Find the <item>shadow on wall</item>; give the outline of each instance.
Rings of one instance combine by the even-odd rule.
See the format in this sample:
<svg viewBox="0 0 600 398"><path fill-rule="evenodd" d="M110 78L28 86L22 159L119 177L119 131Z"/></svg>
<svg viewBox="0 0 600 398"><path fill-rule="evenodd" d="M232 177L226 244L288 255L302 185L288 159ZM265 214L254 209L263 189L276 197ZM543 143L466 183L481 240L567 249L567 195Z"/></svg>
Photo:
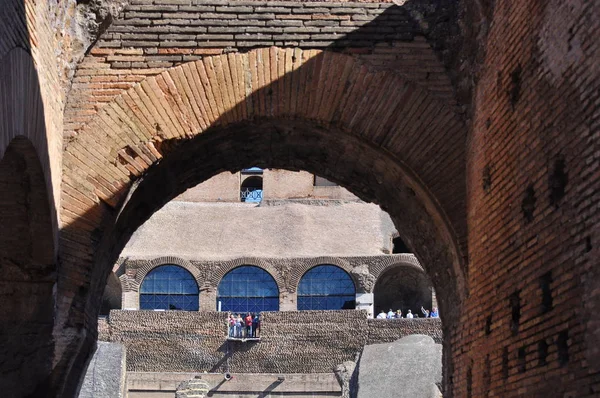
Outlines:
<svg viewBox="0 0 600 398"><path fill-rule="evenodd" d="M16 47L4 54L0 61L0 301L0 390L4 396L46 396L49 387L55 347L52 334L55 316L54 291L57 273L55 240L57 225L50 174L50 163L44 109L37 73L32 57L25 49ZM25 21L25 16L14 16L21 20Z"/></svg>
<svg viewBox="0 0 600 398"><path fill-rule="evenodd" d="M163 205L186 190L225 170L233 172L252 166L309 171L342 185L363 200L379 203L390 216L433 280L440 302L446 333L457 323L465 290L463 257L456 230L464 231L464 143L466 130L450 105L431 97L425 88L415 85L392 71L372 70L350 56L328 51L271 48L207 58L165 71L131 89L100 112L65 149L63 214L70 215L60 234L65 273L60 277L58 297L73 297L60 303L58 310L65 321L60 327L65 350L56 371L55 389L64 386L63 395L73 395L86 357L93 350L100 299L113 265L133 232ZM390 26L401 7L392 7L373 22L342 38L338 42L358 40L361 32ZM445 340L446 370L452 372L449 339ZM74 284L67 276L76 271L86 281ZM372 47L387 41L386 35L369 43Z"/></svg>

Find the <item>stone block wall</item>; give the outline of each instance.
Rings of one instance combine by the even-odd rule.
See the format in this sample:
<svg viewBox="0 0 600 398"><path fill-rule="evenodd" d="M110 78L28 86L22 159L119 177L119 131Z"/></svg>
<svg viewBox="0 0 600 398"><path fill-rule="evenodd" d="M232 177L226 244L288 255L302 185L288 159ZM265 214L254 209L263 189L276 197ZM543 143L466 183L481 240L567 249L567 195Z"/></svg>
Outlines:
<svg viewBox="0 0 600 398"><path fill-rule="evenodd" d="M269 312L262 313L261 342L226 342L226 313L212 312L144 311L111 311L107 326L104 319L100 320L101 329L98 333L102 339L123 344L127 349L127 370L141 372L224 372L229 365L229 371L237 373L330 373L336 365L355 358L365 345L392 341L404 336L416 333L427 334L439 343L441 336L441 321L437 319L389 320L367 320L366 311L335 311Z"/></svg>

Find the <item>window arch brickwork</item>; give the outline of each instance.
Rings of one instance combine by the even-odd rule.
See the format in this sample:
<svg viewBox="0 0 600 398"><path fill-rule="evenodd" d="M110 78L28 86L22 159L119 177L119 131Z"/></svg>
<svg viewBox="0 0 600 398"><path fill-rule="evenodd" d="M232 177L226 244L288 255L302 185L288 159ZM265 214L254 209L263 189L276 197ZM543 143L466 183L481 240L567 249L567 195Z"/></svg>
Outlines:
<svg viewBox="0 0 600 398"><path fill-rule="evenodd" d="M303 275L311 269L320 265L334 265L340 268L350 275L355 286L357 286L357 282L352 273L352 267L349 262L341 258L331 257L317 257L302 261L302 264L289 270L289 275L288 284L290 292L297 292L298 286Z"/></svg>
<svg viewBox="0 0 600 398"><path fill-rule="evenodd" d="M210 271L207 277L207 283L210 287L217 288L220 282L225 275L232 270L241 266L246 265L254 266L263 269L272 276L276 283L280 293L283 291L287 291L287 286L278 269L273 265L271 263L261 259L246 257L233 260L220 262L219 263L218 267Z"/></svg>

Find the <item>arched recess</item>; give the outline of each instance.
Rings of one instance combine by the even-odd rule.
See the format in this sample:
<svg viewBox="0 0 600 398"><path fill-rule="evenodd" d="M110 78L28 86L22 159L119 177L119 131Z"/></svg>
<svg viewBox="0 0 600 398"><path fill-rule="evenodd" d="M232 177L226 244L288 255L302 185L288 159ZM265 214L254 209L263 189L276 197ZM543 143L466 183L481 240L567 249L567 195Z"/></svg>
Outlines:
<svg viewBox="0 0 600 398"><path fill-rule="evenodd" d="M379 276L375 284L374 291L374 298L375 314L381 311L388 312L389 308L395 311L400 309L405 316L409 309L416 315L420 317L424 316L421 312L421 306L428 310L432 310L432 287L429 279L423 270L410 264L397 263L386 268Z"/></svg>
<svg viewBox="0 0 600 398"><path fill-rule="evenodd" d="M54 348L52 333L54 321L54 291L56 276L55 247L52 220L52 212L43 169L32 142L23 136L18 136L10 142L0 161L0 316L0 351L2 359L0 363L0 391L7 396L30 396L43 394L47 377L51 370Z"/></svg>
<svg viewBox="0 0 600 398"><path fill-rule="evenodd" d="M60 179L60 170L62 143L60 140L62 136L57 130L58 119L61 115L51 115L46 118L44 105L37 71L32 56L24 48L16 47L6 53L0 61L0 159L2 159L11 141L17 137L26 137L29 141L37 154L44 179L50 205L50 215L55 249L58 249L58 223L56 210L58 206Z"/></svg>
<svg viewBox="0 0 600 398"><path fill-rule="evenodd" d="M53 363L55 342L52 335L52 329L55 322L55 287L57 266L58 234L57 212L60 182L61 135L54 123L63 115L46 115L37 69L32 56L25 48L8 48L0 60L0 318L0 375L0 391L7 396L37 396L46 395Z"/></svg>
<svg viewBox="0 0 600 398"><path fill-rule="evenodd" d="M159 208L183 191L223 171L235 172L253 166L309 171L344 186L362 199L378 203L389 213L409 246L420 249L415 254L425 264L443 304L444 326L450 328L457 320L466 289L461 244L466 232L464 170L465 126L453 110L391 71L372 71L354 58L342 54L308 50L270 48L206 58L170 69L135 86L104 107L67 147L64 156L63 190L64 204L61 215L64 226L61 236L65 268L88 267L92 275L79 290L65 284L65 295L73 298L62 303L61 312L83 317L79 304L86 300L85 315L89 322L87 332L95 334L93 321L99 305L98 300L109 271L132 233Z"/></svg>

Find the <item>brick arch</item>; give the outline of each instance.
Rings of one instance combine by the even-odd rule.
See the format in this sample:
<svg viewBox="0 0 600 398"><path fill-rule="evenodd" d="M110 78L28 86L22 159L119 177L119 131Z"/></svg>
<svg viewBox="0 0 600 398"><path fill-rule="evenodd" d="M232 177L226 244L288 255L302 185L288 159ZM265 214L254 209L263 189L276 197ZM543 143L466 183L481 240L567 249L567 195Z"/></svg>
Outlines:
<svg viewBox="0 0 600 398"><path fill-rule="evenodd" d="M179 257L165 256L166 257L161 257L150 260L146 260L142 261L136 272L134 280L139 288L147 274L155 268L165 265L176 265L181 267L188 271L194 278L198 286L199 291L203 281L201 281L201 274L198 268L188 261Z"/></svg>
<svg viewBox="0 0 600 398"><path fill-rule="evenodd" d="M333 52L271 47L247 52L210 57L178 66L143 81L105 105L84 128L66 142L63 162L61 251L65 270L87 268L90 272L78 286L66 285L60 311L84 317L80 302L86 300L85 312L93 319L107 274L133 231L169 200L185 190L223 171L236 171L253 165L313 172L346 187L363 199L381 204L402 231L410 230L405 239L413 247L429 248L416 252L435 281L438 294L448 296L445 326L457 321L466 290L463 254L466 230L464 168L466 128L452 108L392 71L373 70L349 56Z"/></svg>
<svg viewBox="0 0 600 398"><path fill-rule="evenodd" d="M426 273L425 269L423 267L419 262L416 256L412 254L398 254L389 257L385 261L372 264L369 268L370 273L376 278L376 282L387 270L397 267L410 267L420 271Z"/></svg>
<svg viewBox="0 0 600 398"><path fill-rule="evenodd" d="M320 265L334 265L344 270L352 279L356 288L357 282L352 273L352 267L349 262L343 259L329 256L325 256L323 257L319 257L308 259L302 263L302 265L293 269L288 281L288 288L290 292L296 292L301 279L310 269Z"/></svg>
<svg viewBox="0 0 600 398"><path fill-rule="evenodd" d="M381 310L387 311L390 306L395 307L391 303L399 304L400 308L393 308L402 310L404 315L408 309L420 315L420 306L432 308L432 284L430 279L425 271L420 265L416 259L394 259L397 261L391 261L375 270L376 280L373 288L375 309L377 313ZM382 304L387 302L387 306Z"/></svg>
<svg viewBox="0 0 600 398"><path fill-rule="evenodd" d="M286 291L286 286L280 272L272 265L262 259L249 257L243 257L228 261L222 262L220 266L215 271L211 273L208 279L211 287L217 289L220 282L226 274L234 269L245 265L257 267L265 271L273 278L276 283L280 293Z"/></svg>

